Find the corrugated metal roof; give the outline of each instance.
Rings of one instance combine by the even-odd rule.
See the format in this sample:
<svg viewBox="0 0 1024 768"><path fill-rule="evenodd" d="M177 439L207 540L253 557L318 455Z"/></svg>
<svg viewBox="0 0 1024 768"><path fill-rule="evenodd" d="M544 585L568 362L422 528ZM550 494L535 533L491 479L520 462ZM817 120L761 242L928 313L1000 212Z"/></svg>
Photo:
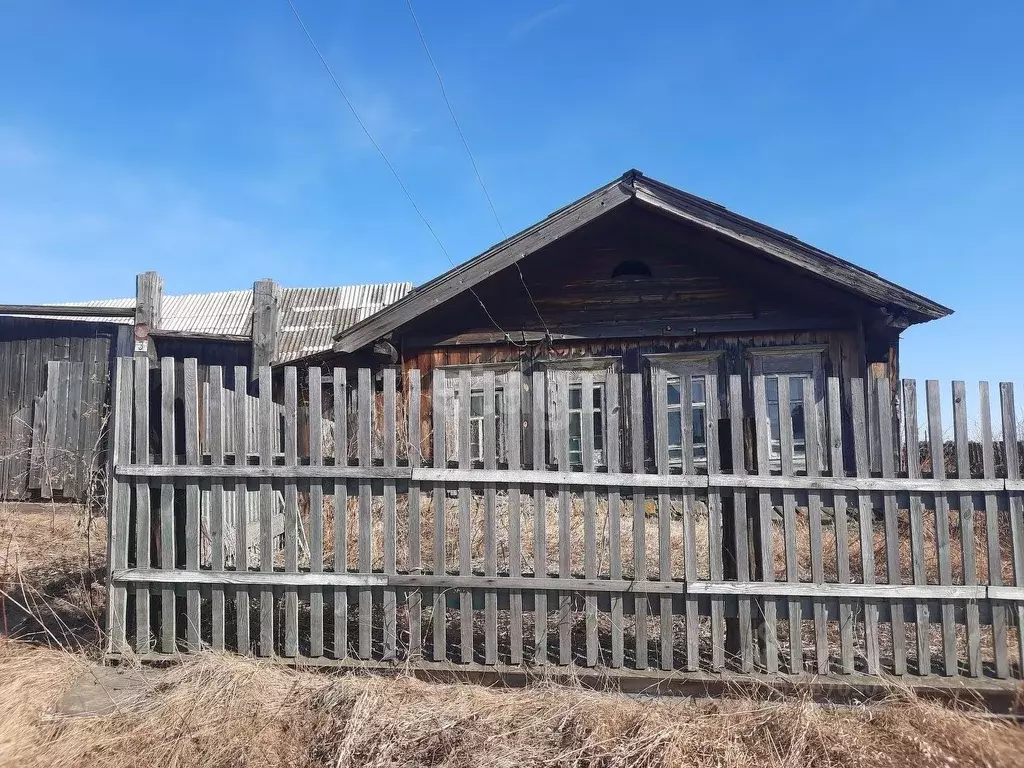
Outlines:
<svg viewBox="0 0 1024 768"><path fill-rule="evenodd" d="M275 363L282 363L331 349L335 335L409 293L412 289L411 282L312 288L282 288L279 312L279 332ZM252 290L164 296L161 317L161 330L201 333L251 335ZM134 307L135 298L124 298L67 303L97 307ZM131 324L131 319L123 317L61 318L75 321Z"/></svg>

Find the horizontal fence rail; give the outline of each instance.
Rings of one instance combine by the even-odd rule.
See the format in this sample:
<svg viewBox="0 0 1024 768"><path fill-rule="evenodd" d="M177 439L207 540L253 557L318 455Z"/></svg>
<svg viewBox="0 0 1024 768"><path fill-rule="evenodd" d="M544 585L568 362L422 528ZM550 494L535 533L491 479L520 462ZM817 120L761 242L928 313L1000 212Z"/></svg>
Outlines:
<svg viewBox="0 0 1024 768"><path fill-rule="evenodd" d="M113 384L110 516L110 651L163 655L205 648L284 658L603 667L674 672L804 673L1019 678L1024 647L1024 484L1013 385L1001 384L995 405L985 382L971 399L961 381L944 393L936 382L903 381L894 395L889 380L821 380L797 374L716 377L658 366L644 373L550 370L439 369L422 379L419 371L319 369L200 370L194 361L119 359Z"/></svg>

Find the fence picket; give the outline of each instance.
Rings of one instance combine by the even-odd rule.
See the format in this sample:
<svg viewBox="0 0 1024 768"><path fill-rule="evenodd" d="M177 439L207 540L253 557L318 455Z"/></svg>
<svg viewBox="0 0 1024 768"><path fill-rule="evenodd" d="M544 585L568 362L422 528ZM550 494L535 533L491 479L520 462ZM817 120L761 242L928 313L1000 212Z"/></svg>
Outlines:
<svg viewBox="0 0 1024 768"><path fill-rule="evenodd" d="M224 465L224 404L223 371L220 366L211 366L209 370L209 388L208 411L209 430L207 436L212 465ZM211 553L211 569L215 571L225 570L224 511L224 492L222 479L215 478L211 480L209 514ZM211 601L212 649L221 652L225 647L225 593L223 585L214 585L211 589Z"/></svg>
<svg viewBox="0 0 1024 768"><path fill-rule="evenodd" d="M235 465L248 465L248 456L246 442L248 417L247 412L249 400L245 385L249 380L248 369L237 365L234 370L233 415L233 431L234 459ZM236 571L249 571L249 538L248 483L243 477L234 481L235 527L234 566ZM236 645L238 652L244 655L249 654L251 649L250 630L250 593L246 586L237 586L235 590L236 620Z"/></svg>
<svg viewBox="0 0 1024 768"><path fill-rule="evenodd" d="M717 374L708 374L704 376L705 398L705 417L707 468L709 475L721 472L719 441L719 428L720 406ZM708 488L709 574L712 581L724 581L722 501L721 492L716 488ZM719 671L725 666L725 601L716 595L711 602L711 631L712 651L711 666L714 671Z"/></svg>
<svg viewBox="0 0 1024 768"><path fill-rule="evenodd" d="M942 480L946 478L939 387L939 381L929 379L926 383L926 402L931 465L933 478ZM934 510L940 586L949 586L953 584L950 548L949 511L948 496L944 493L937 492L934 496ZM958 665L956 641L956 623L953 601L944 599L940 604L942 645L945 674L950 676L958 674Z"/></svg>
<svg viewBox="0 0 1024 768"><path fill-rule="evenodd" d="M458 437L458 468L467 469L472 467L471 446L471 404L472 396L470 372L462 369L459 374L458 385L458 401L456 433ZM471 528L472 524L472 491L467 485L460 485L458 493L459 517L459 574L467 577L472 574ZM463 588L459 593L460 617L460 658L463 663L470 663L473 659L473 611L472 590Z"/></svg>
<svg viewBox="0 0 1024 768"><path fill-rule="evenodd" d="M644 424L642 378L641 373L630 373L629 378L629 419L631 451L631 467L633 474L642 474L646 473L644 449ZM633 558L634 568L633 579L638 580L647 580L646 549L646 496L642 486L634 486L632 495L633 511ZM638 670L646 669L648 665L647 617L648 613L647 594L634 596L634 663Z"/></svg>
<svg viewBox="0 0 1024 768"><path fill-rule="evenodd" d="M521 470L522 460L521 437L523 423L521 409L522 383L519 371L512 371L507 375L505 392L506 414L506 458L509 472ZM521 489L518 483L510 483L508 492L509 575L513 578L522 577ZM523 611L522 590L514 589L509 592L509 627L510 661L514 665L523 663Z"/></svg>
<svg viewBox="0 0 1024 768"><path fill-rule="evenodd" d="M176 464L176 445L174 412L175 394L175 362L173 358L166 357L161 360L161 463L166 466ZM166 571L175 569L177 565L174 516L175 496L174 483L169 477L160 482L160 567ZM177 595L173 585L165 585L161 590L160 651L170 654L176 650Z"/></svg>
<svg viewBox="0 0 1024 768"><path fill-rule="evenodd" d="M134 359L134 421L135 463L145 465L150 463L149 436L149 359L144 357ZM136 513L136 568L149 568L151 563L151 500L149 479L141 478L135 481ZM148 653L151 648L150 592L147 585L140 585L136 590L136 643L135 648L138 653Z"/></svg>
<svg viewBox="0 0 1024 768"><path fill-rule="evenodd" d="M958 479L970 479L972 475L970 466L966 387L963 381L953 381L952 386L954 433L957 473ZM959 524L961 536L961 562L964 576L963 583L970 586L978 584L975 551L975 538L974 501L971 494L962 492L959 496ZM982 671L980 621L979 605L972 601L966 604L967 650L968 674L972 677L979 677Z"/></svg>
<svg viewBox="0 0 1024 768"><path fill-rule="evenodd" d="M670 472L668 442L667 393L667 373L662 367L651 371L653 418L655 441L655 458L658 474L667 476ZM671 497L667 485L658 489L657 501L659 554L658 559L658 580L663 581L672 581L671 560ZM672 670L674 662L674 639L671 595L662 595L659 601L660 633L659 661L661 670ZM688 583L696 579L696 571L690 554L696 551L691 538L693 527L693 500L684 495L683 502L684 534L684 575ZM691 671L695 659L696 613L696 600L687 600L685 608L686 668ZM685 400L681 408L681 413L690 413ZM683 454L687 451L684 439ZM679 389L685 389L680 380Z"/></svg>
<svg viewBox="0 0 1024 768"><path fill-rule="evenodd" d="M1016 481L1020 479L1020 458L1013 383L1003 382L1000 386L1000 398L1006 475L1007 481ZM1011 558L1015 587L1024 588L1024 499L1020 490L1008 491L1009 502L1008 507L1011 536ZM1012 611L1016 616L1018 647L1018 675L1024 678L1024 602L1017 601Z"/></svg>
<svg viewBox="0 0 1024 768"><path fill-rule="evenodd" d="M482 443L483 461L485 469L496 469L497 443L494 370L483 371L482 404L483 423L482 428ZM497 576L497 542L496 491L494 483L488 482L483 486L484 518L484 575L492 577ZM484 660L486 664L496 664L498 659L498 630L497 626L498 602L498 594L496 589L487 589L484 594Z"/></svg>
<svg viewBox="0 0 1024 768"><path fill-rule="evenodd" d="M420 371L411 369L407 376L407 451L409 466L413 468L421 466L421 386ZM409 537L408 570L411 574L422 574L421 545L421 491L419 483L411 481L408 493ZM409 639L408 646L410 658L416 660L422 656L422 592L418 589L408 591Z"/></svg>
<svg viewBox="0 0 1024 768"><path fill-rule="evenodd" d="M446 437L445 408L446 376L442 370L435 369L433 373L432 390L433 466L437 468L446 467ZM439 482L434 485L433 496L434 531L433 536L433 573L437 576L445 576L447 571L446 558L446 495L444 483ZM439 588L432 592L433 661L444 661L447 657L447 597L443 589Z"/></svg>
<svg viewBox="0 0 1024 768"><path fill-rule="evenodd" d="M259 399L258 404L258 432L259 462L261 466L272 465L278 428L272 396L272 374L269 366L260 366L258 370ZM273 486L269 479L263 479L259 487L259 537L260 571L266 573L274 572L274 548L273 525L275 511ZM260 656L269 657L274 655L274 596L272 587L262 587L260 591L260 631L258 651Z"/></svg>
<svg viewBox="0 0 1024 768"><path fill-rule="evenodd" d="M778 398L780 433L780 463L783 476L791 476L795 474L795 445L793 429L790 393L791 382L789 376L781 375L777 377L778 385ZM799 581L796 530L797 526L795 496L792 491L783 490L783 522L786 580L791 583ZM788 620L790 649L789 664L789 671L793 673L802 672L804 668L802 644L802 607L798 600L790 600L788 606ZM805 460L809 450L805 444Z"/></svg>
<svg viewBox="0 0 1024 768"><path fill-rule="evenodd" d="M546 467L545 445L546 425L546 402L544 373L536 369L532 375L532 466L535 471ZM534 578L547 578L546 515L546 504L547 494L544 486L535 484L533 496L534 534ZM548 660L548 612L547 593L537 589L534 593L535 638L533 660L535 664L546 664Z"/></svg>
<svg viewBox="0 0 1024 768"><path fill-rule="evenodd" d="M845 477L843 446L843 429L842 400L839 378L831 377L827 381L829 460L832 477ZM835 491L832 496L837 565L837 583L846 584L851 583L849 528L846 495ZM844 674L854 673L854 614L850 602L843 600L839 605L840 639L840 659L841 669ZM877 649L877 621L873 625L872 634Z"/></svg>
<svg viewBox="0 0 1024 768"><path fill-rule="evenodd" d="M183 362L183 389L182 394L184 418L185 464L196 465L200 464L199 427L199 397L197 363L196 358L186 358ZM185 483L185 568L190 571L199 570L200 548L200 487L198 479ZM189 651L198 651L201 644L201 595L198 586L189 585L186 589L186 612L187 617L186 636Z"/></svg>
<svg viewBox="0 0 1024 768"><path fill-rule="evenodd" d="M806 469L808 477L817 477L821 475L819 444L825 425L818 422L817 398L825 394L816 392L813 378L803 382L802 399L804 421ZM820 493L810 489L808 493L808 515L810 534L811 581L820 585L825 582L822 512L822 501ZM824 599L815 599L812 605L815 639L815 661L818 674L828 675L830 665L828 631L828 616ZM834 518L837 527L839 523L837 514Z"/></svg>
<svg viewBox="0 0 1024 768"><path fill-rule="evenodd" d="M297 465L297 429L298 407L297 372L295 366L287 366L284 370L284 465L291 468ZM286 572L293 573L298 572L298 519L299 515L297 481L293 478L284 482L284 567ZM284 589L284 657L293 658L298 655L298 590L292 586Z"/></svg>
<svg viewBox="0 0 1024 768"><path fill-rule="evenodd" d="M324 569L324 483L319 480L312 480L309 487L309 527L308 534L309 567L311 573L322 573ZM322 373L319 367L309 367L307 374L309 425L309 462L311 466L323 465L323 419L322 396ZM312 658L322 657L324 650L324 597L322 588L314 587L310 589L310 628L309 653Z"/></svg>
<svg viewBox="0 0 1024 768"><path fill-rule="evenodd" d="M594 383L592 370L581 371L581 438L582 468L584 472L591 473L595 472ZM587 579L597 579L597 541L596 496L593 486L584 486L583 491L584 543L584 574ZM597 665L600 652L598 632L598 610L597 593L587 591L584 598L585 607L586 665L592 667Z"/></svg>
<svg viewBox="0 0 1024 768"><path fill-rule="evenodd" d="M986 523L987 556L988 566L988 582L990 586L1002 587L1002 559L1000 543L1000 531L998 497L993 493L986 493L984 499ZM989 383L982 380L979 384L979 408L982 443L983 471L985 478L995 478L995 461L991 417L991 408ZM993 641L993 654L996 677L1004 679L1009 677L1009 667L1007 655L1007 645L1006 606L998 601L993 601L991 605Z"/></svg>
<svg viewBox="0 0 1024 768"><path fill-rule="evenodd" d="M695 517L696 500L694 490L684 489L682 493L683 551L683 575L686 583L691 584L698 579ZM684 376L679 380L680 396L682 459L683 474L691 476L695 474L692 417L692 377ZM688 595L684 603L685 619L685 645L686 649L685 670L692 672L699 668L699 625L698 604L696 598ZM660 509L663 492L659 492L659 519L662 554L661 577L671 579L670 520L662 517ZM663 474L669 474L669 465L667 447L667 420L662 420L661 403L656 408L661 438L666 444L657 446L660 454L659 464L664 464ZM671 637L671 600L661 597L662 621L662 644L664 648L666 631L665 608L669 611L668 633ZM663 369L659 376L659 399L667 399L667 386ZM664 498L671 498L666 492Z"/></svg>
<svg viewBox="0 0 1024 768"><path fill-rule="evenodd" d="M903 396L904 430L907 458L907 474L910 479L921 478L916 380L903 379ZM918 585L927 584L927 579L924 546L924 506L919 493L911 492L909 505L910 523L910 536L913 583ZM915 603L916 627L917 671L919 675L926 675L931 673L931 638L929 606L918 599Z"/></svg>
<svg viewBox="0 0 1024 768"><path fill-rule="evenodd" d="M875 394L877 406L875 411L880 439L880 464L884 478L896 478L894 450L896 445L893 434L892 403L889 380L878 378L875 382ZM886 563L887 583L891 585L903 583L900 564L898 517L899 512L895 492L884 492L883 497L884 530L886 546ZM890 619L893 653L893 667L896 675L905 675L907 670L906 640L903 607L902 603L890 603ZM873 550L874 544L872 535L871 546Z"/></svg>
<svg viewBox="0 0 1024 768"><path fill-rule="evenodd" d="M728 382L728 408L730 424L730 439L732 459L732 471L734 475L743 476L747 474L745 455L742 376L730 375ZM733 492L736 581L747 582L751 579L750 568L749 534L746 490L737 487ZM740 596L737 602L740 670L747 675L753 671L754 647L751 626L751 599L746 596Z"/></svg>
<svg viewBox="0 0 1024 768"><path fill-rule="evenodd" d="M375 403L369 368L360 368L358 372L357 407L357 442L358 462L360 467L370 467L372 463L372 422ZM372 570L372 487L369 478L359 480L358 513L358 559L360 572L369 574ZM372 622L373 596L370 588L362 587L359 592L358 624L358 654L360 659L369 660L372 654Z"/></svg>
<svg viewBox="0 0 1024 768"><path fill-rule="evenodd" d="M333 454L335 466L349 466L348 408L347 373L344 368L334 368L332 372L332 391L334 426L334 439ZM336 479L334 484L332 529L333 537L333 570L335 574L348 574L348 482L343 479ZM344 586L333 589L334 659L344 659L348 658L348 591Z"/></svg>
<svg viewBox="0 0 1024 768"><path fill-rule="evenodd" d="M388 366L383 372L383 462L385 467L395 467L397 463L397 419L396 396L396 370ZM396 480L387 478L383 483L383 566L385 574L395 574L397 570L397 501ZM383 589L384 629L384 659L389 660L397 658L397 603L396 590L390 586Z"/></svg>
<svg viewBox="0 0 1024 768"><path fill-rule="evenodd" d="M606 465L609 473L617 473L621 471L621 428L620 411L621 405L618 376L611 376L606 379L607 431L605 438ZM621 517L622 513L621 494L619 487L610 487L607 492L609 571L609 579L614 580L622 580ZM611 667L622 668L624 661L624 621L623 598L622 593L612 593L610 600L611 628Z"/></svg>
<svg viewBox="0 0 1024 768"><path fill-rule="evenodd" d="M113 403L115 415L115 427L112 438L111 467L123 460L130 460L132 444L132 385L130 360L120 358L116 360ZM111 534L109 538L108 561L112 569L126 568L128 563L128 539L131 508L131 485L112 474L110 493L111 497L110 522ZM109 650L115 654L128 650L127 635L127 588L123 585L115 585L111 591L108 610Z"/></svg>
<svg viewBox="0 0 1024 768"><path fill-rule="evenodd" d="M549 388L553 380L556 397L551 429L553 446L558 468L563 472L570 472L569 449L569 390L568 371L558 370L547 373ZM558 487L558 576L562 579L571 579L571 499L568 486L561 483ZM568 666L572 661L571 639L572 617L572 600L570 592L563 591L558 594L558 614L559 664Z"/></svg>
<svg viewBox="0 0 1024 768"><path fill-rule="evenodd" d="M757 472L759 476L770 476L770 440L765 381L765 377L759 373L753 378ZM770 491L760 488L758 494L760 567L762 581L768 583L775 582L773 552L773 520L774 510ZM760 629L764 666L768 673L778 673L777 607L775 599L768 597L760 603L763 619Z"/></svg>

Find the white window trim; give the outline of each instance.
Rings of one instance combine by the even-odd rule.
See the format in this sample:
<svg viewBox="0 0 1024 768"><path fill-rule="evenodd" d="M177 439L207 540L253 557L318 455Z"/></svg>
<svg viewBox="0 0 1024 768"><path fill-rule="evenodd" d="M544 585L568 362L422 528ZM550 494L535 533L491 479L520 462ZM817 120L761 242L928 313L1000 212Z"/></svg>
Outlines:
<svg viewBox="0 0 1024 768"><path fill-rule="evenodd" d="M699 351L667 353L655 353L644 355L651 367L652 373L656 371L664 371L668 377L703 376L713 376L720 377L725 350ZM705 380L705 436L710 442L718 432L708 419L716 418L721 411L720 389L716 386L713 392ZM704 457L693 456L693 466L702 468L707 466L709 450L706 446ZM683 467L685 463L682 457L674 458L670 456L670 467ZM654 426L656 445L660 444L662 439L656 422ZM669 411L674 412L675 407L669 406Z"/></svg>
<svg viewBox="0 0 1024 768"><path fill-rule="evenodd" d="M747 355L749 363L748 367L752 388L753 377L757 375L772 376L805 374L809 371L814 384L817 413L819 466L825 466L826 420L825 392L826 386L824 370L827 350L827 345L793 345L780 346L748 348ZM793 455L794 470L799 471L806 469L806 456ZM769 459L771 469L781 469L781 455L772 455Z"/></svg>
<svg viewBox="0 0 1024 768"><path fill-rule="evenodd" d="M444 374L446 390L445 431L446 461L458 461L460 453L459 431L456 427L455 404L450 394L452 385L457 383L462 371L469 371L471 393L483 389L483 375L485 371L493 371L495 376L495 391L502 391L503 412L496 412L499 424L496 430L497 461L502 462L506 460L509 397L508 390L509 383L508 374L518 369L518 363L511 362L481 363L462 365L437 366ZM471 457L472 461L483 461L483 456ZM473 421L471 415L470 429ZM483 441L481 434L481 446Z"/></svg>
<svg viewBox="0 0 1024 768"><path fill-rule="evenodd" d="M604 396L602 413L602 435L605 442L610 438L607 419L609 407L618 407L617 403L610 404L607 399L607 382L610 376L619 376L621 368L621 357L604 357L574 358L555 358L537 361L537 366L546 373L563 372L567 374L567 385L580 384L583 370L593 374L593 384L604 384ZM557 413L556 393L550 385L551 377L546 375L547 390L546 394L549 436L548 441L548 462L557 465L557 456L554 456L556 441L552 432L557 429L569 429L569 413L561 415ZM606 444L601 451L595 454L595 466L604 466L606 462Z"/></svg>

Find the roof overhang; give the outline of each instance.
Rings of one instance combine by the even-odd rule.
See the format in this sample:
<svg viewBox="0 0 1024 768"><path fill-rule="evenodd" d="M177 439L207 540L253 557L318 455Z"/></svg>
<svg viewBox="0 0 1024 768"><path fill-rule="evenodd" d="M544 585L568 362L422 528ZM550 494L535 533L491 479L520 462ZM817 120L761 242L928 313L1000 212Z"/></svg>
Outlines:
<svg viewBox="0 0 1024 768"><path fill-rule="evenodd" d="M644 176L640 171L631 170L619 178L418 288L399 300L336 336L334 350L341 353L355 352L433 308L468 290L534 252L576 231L618 207L631 201L711 232L729 241L760 252L763 256L878 305L883 311L901 315L905 324L915 324L950 315L952 310L891 282L871 272L800 241L789 235L732 212L719 205Z"/></svg>

